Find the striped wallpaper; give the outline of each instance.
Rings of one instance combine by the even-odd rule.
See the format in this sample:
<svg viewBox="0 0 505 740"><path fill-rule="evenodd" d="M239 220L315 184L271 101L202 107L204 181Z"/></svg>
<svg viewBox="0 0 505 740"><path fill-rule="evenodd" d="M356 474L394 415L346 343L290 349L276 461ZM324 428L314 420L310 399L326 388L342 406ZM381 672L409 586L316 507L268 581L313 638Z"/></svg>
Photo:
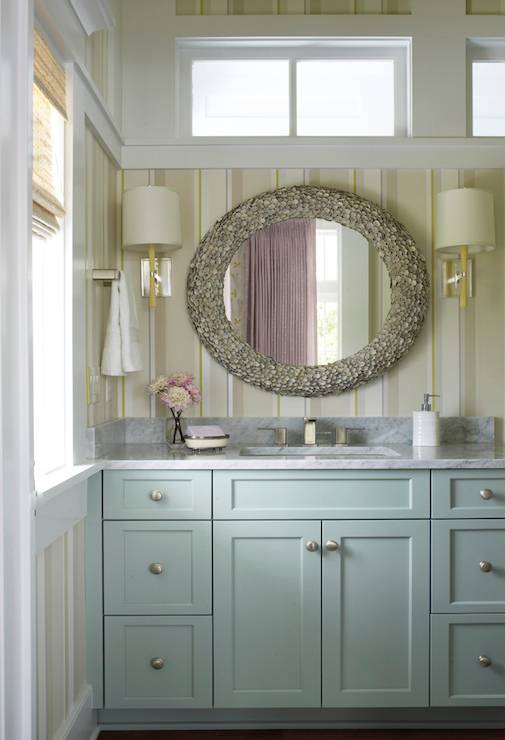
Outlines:
<svg viewBox="0 0 505 740"><path fill-rule="evenodd" d="M265 14L409 14L411 10L411 0L176 0L176 14L181 15L218 15L235 14L240 15ZM466 14L505 14L505 0L466 0Z"/></svg>
<svg viewBox="0 0 505 740"><path fill-rule="evenodd" d="M218 416L303 415L406 415L419 406L424 392L440 393L439 410L446 415L493 415L499 418L498 433L501 438L505 403L504 384L505 372L504 223L505 172L501 170L294 170L257 169L253 170L181 170L125 171L124 188L146 183L165 184L177 190L181 196L184 248L175 254L173 262L173 297L159 301L156 312L155 347L156 372L161 373L182 369L191 370L203 385L202 407L194 409L195 414ZM382 377L352 392L315 399L279 397L252 387L231 376L212 359L201 345L190 324L185 307L185 287L188 265L201 235L228 209L250 196L275 187L302 183L327 185L356 192L379 203L406 225L426 259L429 272L433 274L431 307L423 330L415 345L402 361ZM456 299L443 299L440 295L440 263L433 250L434 198L438 191L463 185L484 187L495 195L498 249L478 257L475 266L475 295L466 311L460 311ZM146 370L126 378L123 413L128 416L145 416L149 414L148 400L144 390L149 379ZM148 355L148 319L146 302L137 296L146 367ZM125 253L125 264L132 285L138 284L138 255Z"/></svg>

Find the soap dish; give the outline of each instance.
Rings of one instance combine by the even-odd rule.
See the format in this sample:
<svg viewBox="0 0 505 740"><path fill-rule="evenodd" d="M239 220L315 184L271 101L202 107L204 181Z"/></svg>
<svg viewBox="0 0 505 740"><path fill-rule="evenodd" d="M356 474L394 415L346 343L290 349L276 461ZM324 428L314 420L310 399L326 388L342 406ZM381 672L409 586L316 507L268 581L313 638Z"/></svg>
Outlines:
<svg viewBox="0 0 505 740"><path fill-rule="evenodd" d="M209 451L221 449L227 446L230 435L226 434L216 436L210 436L202 437L185 435L184 437L186 446L190 449L197 452L202 451Z"/></svg>

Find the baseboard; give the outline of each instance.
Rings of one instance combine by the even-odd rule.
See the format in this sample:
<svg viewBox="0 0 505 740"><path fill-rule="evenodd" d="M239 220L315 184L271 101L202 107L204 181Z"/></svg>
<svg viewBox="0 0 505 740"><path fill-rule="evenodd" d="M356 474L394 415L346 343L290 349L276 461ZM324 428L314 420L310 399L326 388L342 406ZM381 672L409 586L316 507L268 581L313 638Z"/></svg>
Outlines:
<svg viewBox="0 0 505 740"><path fill-rule="evenodd" d="M101 730L177 730L182 731L197 730L296 729L440 729L472 729L477 730L505 728L505 709L493 707L455 708L394 709L316 710L305 709L281 710L128 710L98 710L98 722Z"/></svg>
<svg viewBox="0 0 505 740"><path fill-rule="evenodd" d="M88 685L81 693L81 695L71 708L67 719L60 728L55 736L55 740L97 740L100 729L97 725L97 714L96 710L92 708L92 689Z"/></svg>

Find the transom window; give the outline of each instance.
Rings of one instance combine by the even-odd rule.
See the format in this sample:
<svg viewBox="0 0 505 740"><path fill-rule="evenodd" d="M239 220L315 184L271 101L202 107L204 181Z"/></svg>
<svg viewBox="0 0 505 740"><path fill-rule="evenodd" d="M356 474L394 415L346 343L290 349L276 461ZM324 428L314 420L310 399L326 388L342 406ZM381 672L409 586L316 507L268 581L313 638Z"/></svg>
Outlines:
<svg viewBox="0 0 505 740"><path fill-rule="evenodd" d="M408 59L409 40L320 39L267 42L251 40L179 40L179 133L180 137L335 136L406 136L409 132Z"/></svg>
<svg viewBox="0 0 505 740"><path fill-rule="evenodd" d="M471 81L472 90L471 101L471 128L470 135L486 137L505 136L505 98L503 94L505 87L505 44L500 40L494 40L481 39L469 42L468 49L469 78Z"/></svg>

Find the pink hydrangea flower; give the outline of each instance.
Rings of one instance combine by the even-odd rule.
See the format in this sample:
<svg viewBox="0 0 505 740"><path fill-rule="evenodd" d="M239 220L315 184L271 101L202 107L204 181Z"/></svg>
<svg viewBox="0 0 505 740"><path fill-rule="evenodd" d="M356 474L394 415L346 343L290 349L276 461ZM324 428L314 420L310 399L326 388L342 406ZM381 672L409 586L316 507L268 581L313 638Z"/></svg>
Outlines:
<svg viewBox="0 0 505 740"><path fill-rule="evenodd" d="M160 402L167 406L175 411L182 411L193 403L191 395L185 388L178 386L168 386L170 387L159 395Z"/></svg>
<svg viewBox="0 0 505 740"><path fill-rule="evenodd" d="M173 374L167 378L167 385L174 386L185 387L194 383L194 378L191 374L181 371L180 371Z"/></svg>

